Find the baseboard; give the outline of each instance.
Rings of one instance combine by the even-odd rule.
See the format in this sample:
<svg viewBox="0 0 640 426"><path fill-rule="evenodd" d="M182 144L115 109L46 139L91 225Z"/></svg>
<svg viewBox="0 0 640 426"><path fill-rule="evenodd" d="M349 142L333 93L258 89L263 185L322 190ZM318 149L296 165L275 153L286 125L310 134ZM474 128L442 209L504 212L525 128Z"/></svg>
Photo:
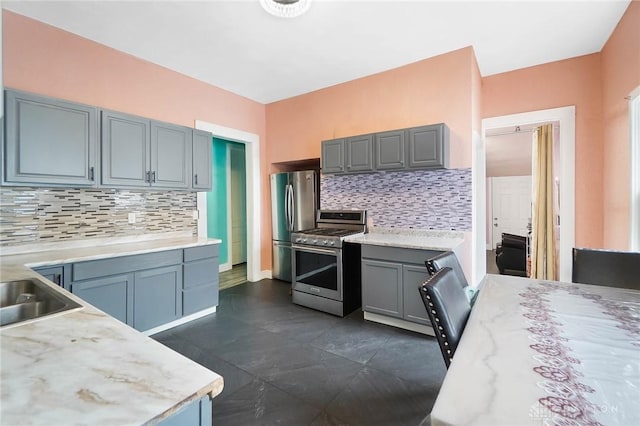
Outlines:
<svg viewBox="0 0 640 426"><path fill-rule="evenodd" d="M419 324L395 318L369 312L364 312L364 319L370 321L408 330L427 335L436 336L431 326Z"/></svg>
<svg viewBox="0 0 640 426"><path fill-rule="evenodd" d="M145 336L150 336L169 329L189 322L194 320L216 312L218 306L214 306L203 310L189 315L181 318L175 321L168 323L162 325L142 332Z"/></svg>
<svg viewBox="0 0 640 426"><path fill-rule="evenodd" d="M231 270L233 265L229 262L222 264L219 265L219 272L223 272Z"/></svg>

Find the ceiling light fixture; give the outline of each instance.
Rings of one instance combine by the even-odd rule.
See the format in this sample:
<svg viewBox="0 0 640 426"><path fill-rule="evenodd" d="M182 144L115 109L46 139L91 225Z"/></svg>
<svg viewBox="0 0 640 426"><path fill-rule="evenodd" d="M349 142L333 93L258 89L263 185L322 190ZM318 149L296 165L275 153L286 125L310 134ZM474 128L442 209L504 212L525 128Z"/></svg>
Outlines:
<svg viewBox="0 0 640 426"><path fill-rule="evenodd" d="M269 13L277 17L290 18L296 17L301 15L309 9L312 0L260 0L262 7Z"/></svg>

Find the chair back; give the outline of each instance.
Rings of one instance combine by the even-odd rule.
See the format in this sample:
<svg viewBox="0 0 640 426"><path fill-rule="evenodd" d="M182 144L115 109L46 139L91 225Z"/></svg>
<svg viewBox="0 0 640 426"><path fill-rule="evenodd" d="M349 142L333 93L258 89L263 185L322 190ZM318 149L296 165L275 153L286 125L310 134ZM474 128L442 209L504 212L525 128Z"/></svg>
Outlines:
<svg viewBox="0 0 640 426"><path fill-rule="evenodd" d="M640 290L640 252L628 252L578 248L573 248L573 257L572 282L577 283L592 284L613 287L636 289Z"/></svg>
<svg viewBox="0 0 640 426"><path fill-rule="evenodd" d="M459 283L463 288L469 286L461 266L454 252L452 251L447 251L431 258L425 261L427 269L430 275L434 275L436 272L445 267L450 267L456 276Z"/></svg>
<svg viewBox="0 0 640 426"><path fill-rule="evenodd" d="M431 276L419 289L423 302L427 311L447 368L448 368L456 350L471 311L471 307L462 287L457 280L454 271L449 267L444 267Z"/></svg>

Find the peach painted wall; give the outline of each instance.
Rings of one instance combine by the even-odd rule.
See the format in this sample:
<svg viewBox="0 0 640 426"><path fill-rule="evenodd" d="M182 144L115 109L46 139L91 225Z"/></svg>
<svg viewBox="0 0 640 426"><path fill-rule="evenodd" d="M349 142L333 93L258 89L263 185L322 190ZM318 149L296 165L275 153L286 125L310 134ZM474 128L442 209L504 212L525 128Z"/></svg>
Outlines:
<svg viewBox="0 0 640 426"><path fill-rule="evenodd" d="M603 141L602 76L601 67L601 55L598 53L489 76L483 79L482 108L483 118L575 105L576 109L576 144L575 151L576 210L575 233L577 246L588 247L602 247L603 241Z"/></svg>
<svg viewBox="0 0 640 426"><path fill-rule="evenodd" d="M4 85L8 87L102 107L192 127L195 120L201 120L236 129L258 134L261 141L261 166L263 182L269 181L265 144L265 109L263 105L221 89L56 28L5 10L3 14L3 63ZM263 216L261 242L261 269L271 269L270 220ZM262 193L262 205L267 211L270 202L268 190L265 182Z"/></svg>
<svg viewBox="0 0 640 426"><path fill-rule="evenodd" d="M450 129L450 167L455 168L471 168L471 153L472 125L480 123L479 102L481 81L473 49L468 47L408 65L267 105L266 109L268 152L268 163L320 157L321 141L367 133L442 122L446 123ZM460 259L467 275L471 280L471 233L465 233L465 242L460 251Z"/></svg>
<svg viewBox="0 0 640 426"><path fill-rule="evenodd" d="M268 152L268 162L280 162L320 157L321 141L366 133L434 123L445 122L451 130L451 168L471 167L471 83L470 72L473 49L469 47L394 69L267 105L266 109Z"/></svg>
<svg viewBox="0 0 640 426"><path fill-rule="evenodd" d="M630 248L630 159L629 121L628 102L625 98L640 84L640 2L633 0L602 50L604 141L603 187L604 191L604 247L625 250Z"/></svg>

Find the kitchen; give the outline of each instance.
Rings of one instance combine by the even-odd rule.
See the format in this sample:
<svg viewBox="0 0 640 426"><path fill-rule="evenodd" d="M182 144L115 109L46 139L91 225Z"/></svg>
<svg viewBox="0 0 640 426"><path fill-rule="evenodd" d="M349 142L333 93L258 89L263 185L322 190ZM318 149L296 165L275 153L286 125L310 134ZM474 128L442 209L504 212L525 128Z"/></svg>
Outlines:
<svg viewBox="0 0 640 426"><path fill-rule="evenodd" d="M73 101L192 127L194 118L258 135L258 143L257 161L260 172L254 176L257 205L269 206L268 172L270 164L299 159L320 157L320 141L435 123L446 123L451 130L451 151L450 168L455 169L470 169L472 131L480 131L480 118L491 113L472 108L483 98L487 110L494 114L507 106L492 105L491 97L479 84L481 79L478 72L469 72L476 67L473 48L465 48L422 61L403 68L365 78L350 85L346 83L296 99L264 105L129 56L14 13L3 10L4 80L5 86ZM602 237L590 231L603 227L597 224L603 214L600 205L603 197L595 193L587 197L579 195L576 202L594 214L577 219L576 232L579 243L596 245ZM268 213L258 216L255 229L260 237L256 251L255 268L260 276L271 269L271 221ZM590 94L590 99L572 95L561 104L574 103L588 115L597 113L592 105L599 104L597 94ZM581 70L585 78L592 79L593 55L569 60L568 68ZM471 230L466 230L462 260L467 274L473 272ZM588 181L599 177L591 171L596 160L588 158L580 162L575 173ZM386 100L380 103L372 103L348 97L349 93L360 88ZM501 84L497 76L483 80L483 87L495 88ZM144 100L156 98L166 96L165 107ZM302 106L308 102L317 105L317 113L313 114ZM598 124L578 122L578 127L586 131ZM591 143L593 136L584 136L581 140L582 148ZM120 76L116 85L113 81L114 63ZM582 92L582 87L578 85L571 89L574 94ZM85 58L100 58L100 63L91 63ZM430 97L414 96L415 93L430 93ZM394 93L388 93L387 87L398 88ZM207 112L196 117L195 110ZM114 95L127 92L126 98ZM423 75L433 76L427 82ZM191 93L187 100L182 93ZM350 111L359 111L354 118ZM350 121L339 117L353 117ZM286 141L303 141L295 144Z"/></svg>

